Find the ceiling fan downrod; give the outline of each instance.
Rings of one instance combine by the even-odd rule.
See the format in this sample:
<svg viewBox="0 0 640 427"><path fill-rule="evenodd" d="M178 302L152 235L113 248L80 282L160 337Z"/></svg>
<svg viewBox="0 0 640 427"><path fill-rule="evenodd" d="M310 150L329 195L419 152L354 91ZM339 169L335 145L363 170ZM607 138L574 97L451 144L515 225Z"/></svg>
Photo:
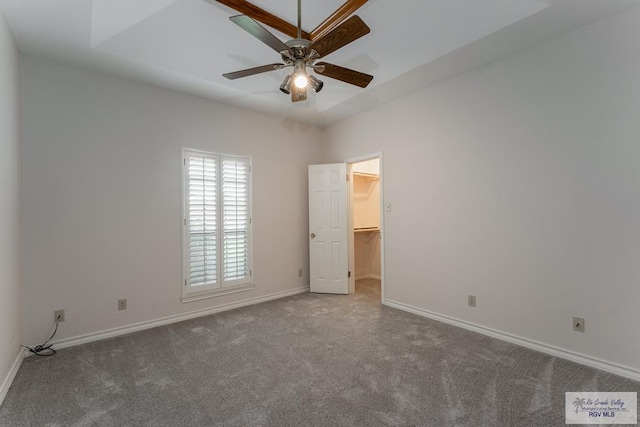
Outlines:
<svg viewBox="0 0 640 427"><path fill-rule="evenodd" d="M298 20L297 37L298 39L302 38L301 21L301 0L298 0Z"/></svg>

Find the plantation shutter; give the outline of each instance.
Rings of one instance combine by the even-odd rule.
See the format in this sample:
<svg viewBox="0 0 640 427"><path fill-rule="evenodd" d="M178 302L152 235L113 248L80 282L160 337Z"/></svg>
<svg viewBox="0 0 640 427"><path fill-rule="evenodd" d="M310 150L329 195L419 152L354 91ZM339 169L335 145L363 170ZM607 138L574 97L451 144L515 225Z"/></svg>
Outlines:
<svg viewBox="0 0 640 427"><path fill-rule="evenodd" d="M251 251L251 223L250 212L251 190L251 171L250 158L221 155L183 149L183 208L184 216L183 243L183 284L182 301L186 302L208 297L209 294L223 294L252 288Z"/></svg>
<svg viewBox="0 0 640 427"><path fill-rule="evenodd" d="M188 210L187 214L189 239L188 255L189 269L187 278L190 287L219 287L218 277L217 194L217 168L218 158L214 155L199 155L188 153Z"/></svg>
<svg viewBox="0 0 640 427"><path fill-rule="evenodd" d="M221 157L222 219L222 231L223 235L222 252L223 285L234 283L250 282L250 247L249 243L250 217L249 195L250 175L250 165L248 159L233 157Z"/></svg>

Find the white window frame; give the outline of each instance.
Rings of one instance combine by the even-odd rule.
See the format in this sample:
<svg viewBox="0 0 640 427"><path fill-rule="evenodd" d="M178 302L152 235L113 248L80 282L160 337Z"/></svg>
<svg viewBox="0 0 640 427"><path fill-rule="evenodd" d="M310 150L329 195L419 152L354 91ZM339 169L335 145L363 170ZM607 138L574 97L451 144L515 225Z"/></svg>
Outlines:
<svg viewBox="0 0 640 427"><path fill-rule="evenodd" d="M183 303L247 291L254 289L252 259L252 195L253 191L252 176L252 158L248 156L229 155L182 147L182 192L181 196L182 202L182 278L181 282L182 294L181 299ZM189 176L188 159L190 155L215 159L217 164L216 170L217 178L216 186L217 214L217 283L210 285L202 285L195 289L189 285L190 273L190 254L189 203ZM223 244L224 238L222 208L222 164L225 159L237 159L247 162L249 166L248 187L248 212L249 218L247 238L248 252L247 258L249 274L246 278L224 281Z"/></svg>

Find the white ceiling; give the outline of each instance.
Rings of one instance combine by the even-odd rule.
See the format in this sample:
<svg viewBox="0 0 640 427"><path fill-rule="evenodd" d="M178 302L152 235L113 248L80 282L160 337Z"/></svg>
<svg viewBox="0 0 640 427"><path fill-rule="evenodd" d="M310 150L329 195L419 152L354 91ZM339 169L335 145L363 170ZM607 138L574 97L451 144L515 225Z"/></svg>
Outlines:
<svg viewBox="0 0 640 427"><path fill-rule="evenodd" d="M452 76L524 48L545 38L559 34L639 4L639 0L409 0L397 1L371 0L356 13L369 25L371 33L327 57L326 61L374 75L374 80L366 90L327 78L322 92L309 94L309 101L293 104L278 88L287 70L281 70L231 81L222 77L223 73L280 61L279 55L227 19L236 12L211 0L1 0L0 7L23 53L117 74L129 78L217 100L224 103L266 112L323 126ZM342 4L345 0L302 1L303 29L310 31ZM292 23L296 22L296 0L253 0L254 4ZM283 41L289 38L274 31Z"/></svg>

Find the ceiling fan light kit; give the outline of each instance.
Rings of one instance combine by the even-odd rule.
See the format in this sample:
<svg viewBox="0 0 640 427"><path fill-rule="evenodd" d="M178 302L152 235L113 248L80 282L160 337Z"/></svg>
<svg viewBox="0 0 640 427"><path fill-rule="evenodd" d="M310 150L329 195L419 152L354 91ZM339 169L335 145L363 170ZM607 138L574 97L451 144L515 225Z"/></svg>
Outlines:
<svg viewBox="0 0 640 427"><path fill-rule="evenodd" d="M288 95L290 94L291 88L291 75L286 75L284 80L281 86L280 85L280 90L284 93Z"/></svg>
<svg viewBox="0 0 640 427"><path fill-rule="evenodd" d="M313 88L316 93L320 92L325 84L323 82L312 75L308 76L310 86Z"/></svg>
<svg viewBox="0 0 640 427"><path fill-rule="evenodd" d="M282 62L224 74L222 75L231 80L271 71L292 67L294 72L285 76L284 80L280 87L280 91L291 96L292 102L307 100L307 90L310 86L317 94L324 86L324 82L307 72L308 68L318 74L364 88L371 82L373 76L328 63L315 63L318 59L322 58L369 33L371 29L357 16L347 17L369 0L349 0L309 34L301 30L301 0L298 0L298 25L295 27L243 0L217 0L220 2L244 14L230 17L230 20L273 49L281 55ZM291 33L291 27L295 28L296 37L284 43L256 21L258 19L270 26Z"/></svg>
<svg viewBox="0 0 640 427"><path fill-rule="evenodd" d="M293 64L294 70L293 75L294 85L299 89L303 89L307 88L308 80L306 72L307 61L304 59L296 59Z"/></svg>
<svg viewBox="0 0 640 427"><path fill-rule="evenodd" d="M304 89L307 87L308 83L308 79L306 73L302 72L298 72L296 76L294 83L298 89Z"/></svg>

